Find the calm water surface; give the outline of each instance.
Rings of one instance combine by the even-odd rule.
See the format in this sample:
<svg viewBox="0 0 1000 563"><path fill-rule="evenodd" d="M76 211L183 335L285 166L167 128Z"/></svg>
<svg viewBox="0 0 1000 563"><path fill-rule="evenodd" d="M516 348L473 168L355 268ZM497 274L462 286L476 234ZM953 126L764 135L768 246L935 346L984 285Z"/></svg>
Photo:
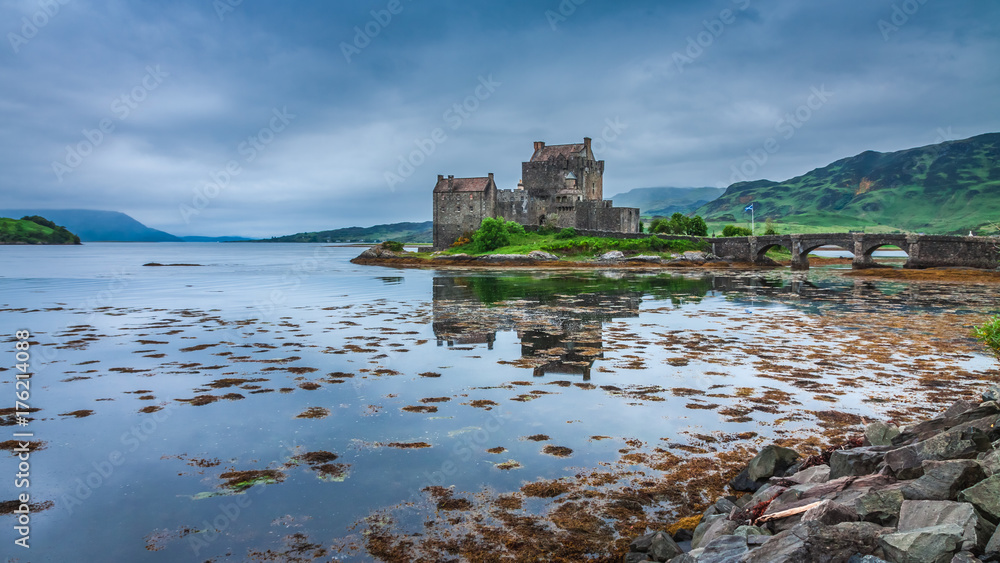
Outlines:
<svg viewBox="0 0 1000 563"><path fill-rule="evenodd" d="M3 451L0 502L27 491L39 506L31 518L30 551L14 546L13 516L4 515L1 552L14 561L241 561L250 550L281 549L295 532L326 546L361 537L354 524L374 511L414 501L401 523L417 526L424 516L421 489L434 484L460 491L516 491L525 481L560 478L617 461L625 439L674 448L679 455L709 454L730 448L735 433L754 432L753 446L776 439L801 440L832 430L824 413L905 420L968 393L997 372L968 335L968 326L999 307L993 287L854 281L833 270L754 272L481 272L406 270L350 265L359 248L289 244L102 244L73 247L0 247L0 373L5 407L14 405L14 331L32 331L31 421L20 428L9 411L0 420L0 442L26 430L44 444L30 458L30 489L14 489L15 458ZM279 471L281 482L260 482L241 491L225 487L224 473L268 469ZM319 450L336 454L336 471L324 472L301 456ZM571 449L568 458L543 453L546 444ZM363 552L343 555L344 560L368 560ZM518 469L498 469L503 462L516 462ZM199 266L142 266L150 262Z"/></svg>

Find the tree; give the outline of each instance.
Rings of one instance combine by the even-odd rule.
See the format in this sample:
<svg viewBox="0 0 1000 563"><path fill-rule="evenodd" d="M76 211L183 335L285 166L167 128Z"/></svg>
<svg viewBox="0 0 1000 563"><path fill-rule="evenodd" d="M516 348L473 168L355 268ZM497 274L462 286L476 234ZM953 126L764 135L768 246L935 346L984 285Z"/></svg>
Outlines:
<svg viewBox="0 0 1000 563"><path fill-rule="evenodd" d="M472 240L476 245L477 252L489 252L511 244L512 235L524 235L525 233L523 226L513 221L506 221L502 218L484 218L479 229L472 236Z"/></svg>
<svg viewBox="0 0 1000 563"><path fill-rule="evenodd" d="M686 234L688 230L689 219L681 213L675 212L671 217L669 222L670 234L682 235Z"/></svg>
<svg viewBox="0 0 1000 563"><path fill-rule="evenodd" d="M774 226L774 222L772 218L768 217L765 223L765 228L764 235L776 235L778 234Z"/></svg>
<svg viewBox="0 0 1000 563"><path fill-rule="evenodd" d="M708 230L707 225L703 218L698 214L689 220L688 225L687 234L691 236L697 236L704 237L708 236Z"/></svg>

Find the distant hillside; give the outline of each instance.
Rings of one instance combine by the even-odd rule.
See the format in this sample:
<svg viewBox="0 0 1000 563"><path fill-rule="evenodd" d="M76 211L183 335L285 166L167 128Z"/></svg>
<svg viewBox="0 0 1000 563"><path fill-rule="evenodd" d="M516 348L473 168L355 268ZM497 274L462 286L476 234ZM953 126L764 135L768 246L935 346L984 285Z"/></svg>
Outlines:
<svg viewBox="0 0 1000 563"><path fill-rule="evenodd" d="M301 233L263 240L257 242L376 242L388 240L411 243L431 243L433 238L433 221L419 223L407 222L400 223L377 225L370 227L352 227L316 232Z"/></svg>
<svg viewBox="0 0 1000 563"><path fill-rule="evenodd" d="M700 187L696 188L658 187L638 188L613 196L614 204L619 207L639 207L641 215L649 217L656 215L669 216L676 212L688 214L701 206L718 198L725 192L725 188Z"/></svg>
<svg viewBox="0 0 1000 563"><path fill-rule="evenodd" d="M30 216L23 219L5 218L0 218L0 244L45 244L67 245L81 244L80 238L65 228L39 216Z"/></svg>
<svg viewBox="0 0 1000 563"><path fill-rule="evenodd" d="M245 237L231 236L210 237L204 236L182 236L181 239L185 242L244 242L254 240Z"/></svg>
<svg viewBox="0 0 1000 563"><path fill-rule="evenodd" d="M743 209L753 201L758 222L770 217L776 221L812 225L848 225L856 227L887 225L908 231L941 234L966 234L971 230L987 234L992 223L1000 222L1000 133L990 133L966 139L889 153L867 151L780 183L766 180L732 184L721 197L700 207L696 212L710 221L746 221Z"/></svg>
<svg viewBox="0 0 1000 563"><path fill-rule="evenodd" d="M74 232L85 242L112 241L135 242L180 242L181 239L168 233L147 227L124 213L109 211L70 209L17 209L15 210L0 210L0 217L21 217L27 215L40 215Z"/></svg>

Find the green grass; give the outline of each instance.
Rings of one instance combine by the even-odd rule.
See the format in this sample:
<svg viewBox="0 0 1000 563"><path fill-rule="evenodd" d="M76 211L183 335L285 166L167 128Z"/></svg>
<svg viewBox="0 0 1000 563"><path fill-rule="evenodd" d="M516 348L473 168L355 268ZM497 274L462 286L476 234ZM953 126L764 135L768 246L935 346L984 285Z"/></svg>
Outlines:
<svg viewBox="0 0 1000 563"><path fill-rule="evenodd" d="M79 244L79 238L63 228L53 229L31 221L6 218L0 218L0 244Z"/></svg>
<svg viewBox="0 0 1000 563"><path fill-rule="evenodd" d="M556 234L542 235L531 231L522 235L512 235L511 244L489 252L478 252L474 243L446 250L444 254L466 254L473 255L498 254L526 254L538 250L552 253L562 257L578 259L592 258L609 251L618 250L627 255L642 254L664 256L692 250L706 250L706 246L692 241L664 239L657 237L649 237L641 239L620 239L580 236L563 239L558 239Z"/></svg>

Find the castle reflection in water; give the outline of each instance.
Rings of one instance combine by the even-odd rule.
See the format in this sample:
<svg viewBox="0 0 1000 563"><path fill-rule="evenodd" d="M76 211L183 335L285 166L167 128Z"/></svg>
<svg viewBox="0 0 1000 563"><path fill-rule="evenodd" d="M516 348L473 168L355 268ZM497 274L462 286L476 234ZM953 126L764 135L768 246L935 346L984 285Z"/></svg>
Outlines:
<svg viewBox="0 0 1000 563"><path fill-rule="evenodd" d="M491 350L498 331L515 331L521 343L521 359L509 363L533 369L533 375L539 377L549 374L581 375L585 381L590 379L591 369L596 359L603 358L603 323L617 319L638 317L643 293L639 291L577 293L572 295L542 291L525 295L504 295L503 279L480 277L459 278L436 277L433 284L433 330L439 346L458 347L475 344L485 344ZM502 305L492 304L502 300Z"/></svg>

